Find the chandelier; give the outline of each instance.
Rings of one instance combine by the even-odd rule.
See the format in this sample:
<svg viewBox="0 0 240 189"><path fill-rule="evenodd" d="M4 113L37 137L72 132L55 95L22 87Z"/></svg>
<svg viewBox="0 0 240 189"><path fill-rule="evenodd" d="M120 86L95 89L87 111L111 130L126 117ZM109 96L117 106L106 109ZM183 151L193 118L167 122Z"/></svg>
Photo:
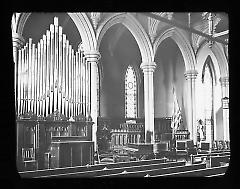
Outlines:
<svg viewBox="0 0 240 189"><path fill-rule="evenodd" d="M208 12L205 12L201 15L205 18L203 19L207 19L208 21L208 34L212 37L214 36L215 30L214 26L213 19L216 15L216 14ZM209 47L211 48L214 42L215 41L209 40L208 39Z"/></svg>

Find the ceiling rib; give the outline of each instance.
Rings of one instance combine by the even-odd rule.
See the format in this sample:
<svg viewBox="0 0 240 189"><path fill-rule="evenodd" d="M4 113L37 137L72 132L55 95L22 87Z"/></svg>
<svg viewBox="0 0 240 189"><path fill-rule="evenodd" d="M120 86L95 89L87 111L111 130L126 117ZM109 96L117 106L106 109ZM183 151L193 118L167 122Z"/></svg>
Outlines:
<svg viewBox="0 0 240 189"><path fill-rule="evenodd" d="M140 13L148 17L151 17L155 19L169 24L177 27L188 31L189 32L197 34L206 38L212 41L215 41L221 43L225 45L229 45L227 44L229 43L223 40L218 37L213 37L205 33L201 32L197 30L184 25L179 23L175 21L169 20L168 19L152 13L147 13L143 12L145 13Z"/></svg>

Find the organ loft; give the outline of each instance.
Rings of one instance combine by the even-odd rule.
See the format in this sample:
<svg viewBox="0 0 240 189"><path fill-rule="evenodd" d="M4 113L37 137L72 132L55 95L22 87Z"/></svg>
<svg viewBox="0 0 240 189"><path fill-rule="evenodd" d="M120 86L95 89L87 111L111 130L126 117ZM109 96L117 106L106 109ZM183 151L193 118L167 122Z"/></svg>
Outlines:
<svg viewBox="0 0 240 189"><path fill-rule="evenodd" d="M21 177L39 178L44 177L111 177L134 177L183 176L215 176L224 175L228 167L230 159L229 110L228 32L228 17L227 13L193 12L116 13L95 12L81 13L14 13L12 17L12 37L15 74L14 81L16 124L16 162L18 171Z"/></svg>

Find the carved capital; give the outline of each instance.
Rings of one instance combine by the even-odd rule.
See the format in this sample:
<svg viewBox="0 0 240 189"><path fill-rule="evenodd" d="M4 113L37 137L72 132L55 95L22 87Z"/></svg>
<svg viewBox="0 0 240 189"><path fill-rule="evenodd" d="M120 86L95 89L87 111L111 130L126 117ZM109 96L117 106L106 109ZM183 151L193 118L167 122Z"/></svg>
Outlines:
<svg viewBox="0 0 240 189"><path fill-rule="evenodd" d="M85 51L84 54L88 62L96 62L96 64L101 57L100 53L97 51Z"/></svg>
<svg viewBox="0 0 240 189"><path fill-rule="evenodd" d="M229 85L229 77L221 77L219 80L221 84L221 86L225 86Z"/></svg>
<svg viewBox="0 0 240 189"><path fill-rule="evenodd" d="M20 34L13 32L12 35L13 48L17 48L18 49L24 45L25 40L24 39Z"/></svg>
<svg viewBox="0 0 240 189"><path fill-rule="evenodd" d="M154 62L149 63L145 62L141 64L140 67L143 71L145 73L154 72L156 67L156 63Z"/></svg>
<svg viewBox="0 0 240 189"><path fill-rule="evenodd" d="M229 107L229 98L228 97L224 97L223 99L222 97L222 108L224 109L228 109Z"/></svg>
<svg viewBox="0 0 240 189"><path fill-rule="evenodd" d="M187 80L194 79L196 79L198 72L195 70L189 70L185 72L184 75Z"/></svg>

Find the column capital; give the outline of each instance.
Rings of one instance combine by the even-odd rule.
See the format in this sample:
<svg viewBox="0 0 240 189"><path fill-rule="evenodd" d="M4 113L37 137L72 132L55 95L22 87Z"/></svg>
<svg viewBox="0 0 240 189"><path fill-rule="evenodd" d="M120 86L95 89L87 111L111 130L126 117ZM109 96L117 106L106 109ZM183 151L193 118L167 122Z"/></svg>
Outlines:
<svg viewBox="0 0 240 189"><path fill-rule="evenodd" d="M224 109L228 109L229 107L229 98L228 97L224 97L223 99L222 97L222 108Z"/></svg>
<svg viewBox="0 0 240 189"><path fill-rule="evenodd" d="M147 72L154 72L154 71L156 67L156 63L154 62L149 62L151 63L145 62L143 62L140 66L140 67L143 71L144 73Z"/></svg>
<svg viewBox="0 0 240 189"><path fill-rule="evenodd" d="M18 34L19 33L12 32L12 37L13 47L20 48L23 44L24 46L25 41L22 35Z"/></svg>
<svg viewBox="0 0 240 189"><path fill-rule="evenodd" d="M221 84L221 86L225 86L229 84L229 77L221 77L219 80Z"/></svg>
<svg viewBox="0 0 240 189"><path fill-rule="evenodd" d="M195 70L189 70L185 72L184 75L187 80L192 79L196 79L196 78L198 74L199 73Z"/></svg>
<svg viewBox="0 0 240 189"><path fill-rule="evenodd" d="M92 62L97 62L101 57L100 53L97 51L84 51L84 54L87 60L87 61Z"/></svg>

